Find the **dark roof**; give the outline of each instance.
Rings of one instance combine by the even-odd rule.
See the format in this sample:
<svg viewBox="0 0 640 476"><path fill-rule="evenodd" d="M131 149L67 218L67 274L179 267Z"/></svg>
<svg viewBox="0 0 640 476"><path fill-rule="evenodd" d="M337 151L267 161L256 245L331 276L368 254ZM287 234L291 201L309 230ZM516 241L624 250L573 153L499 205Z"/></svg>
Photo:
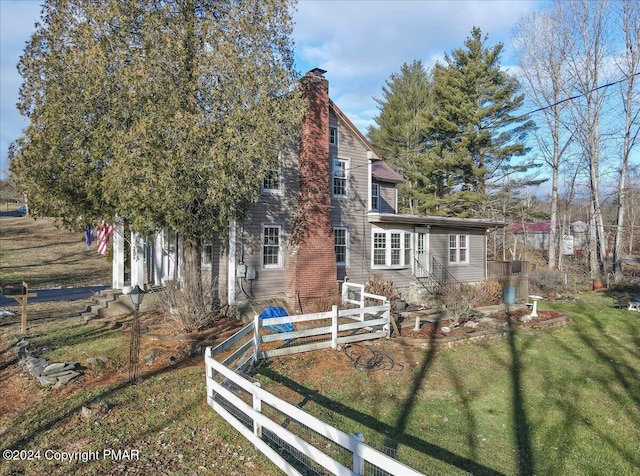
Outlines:
<svg viewBox="0 0 640 476"><path fill-rule="evenodd" d="M424 216L401 214L377 213L369 213L369 223L407 224L420 225L435 225L451 227L468 228L475 228L486 229L507 226L504 222L485 219L476 219L429 216Z"/></svg>
<svg viewBox="0 0 640 476"><path fill-rule="evenodd" d="M383 161L377 160L372 162L372 177L378 181L398 184L405 182L404 178Z"/></svg>

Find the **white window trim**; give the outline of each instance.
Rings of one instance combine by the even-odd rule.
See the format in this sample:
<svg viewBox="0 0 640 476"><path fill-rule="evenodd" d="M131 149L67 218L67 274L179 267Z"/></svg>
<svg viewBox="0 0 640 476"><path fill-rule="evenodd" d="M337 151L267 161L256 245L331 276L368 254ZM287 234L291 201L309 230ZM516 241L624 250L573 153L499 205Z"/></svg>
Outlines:
<svg viewBox="0 0 640 476"><path fill-rule="evenodd" d="M261 241L261 258L262 268L267 269L279 269L283 267L283 248L282 244L283 240L282 231L282 226L274 224L262 224ZM264 264L265 252L265 228L278 228L278 264Z"/></svg>
<svg viewBox="0 0 640 476"><path fill-rule="evenodd" d="M380 211L381 198L380 195L381 188L379 183L376 182L372 182L371 187L371 198L370 196L371 204L371 211ZM374 193L373 195L374 190L377 190L377 196L376 194L377 202L377 206L374 206Z"/></svg>
<svg viewBox="0 0 640 476"><path fill-rule="evenodd" d="M450 233L448 237L449 242L447 247L448 253L447 260L448 264L453 266L462 265L468 265L470 262L470 235L466 234L460 234ZM463 262L459 259L460 253L460 239L461 235L465 237L466 245L466 258ZM451 248L451 236L455 236L456 248L455 246L456 254L456 261L451 261L450 256L450 251L455 248Z"/></svg>
<svg viewBox="0 0 640 476"><path fill-rule="evenodd" d="M349 181L350 175L349 171L350 167L350 158L341 157L337 156L332 156L332 164L331 185L332 197L339 199L345 199L349 197ZM334 181L335 177L335 162L339 160L344 162L344 166L345 176L344 178L345 182L345 194L336 194L335 191Z"/></svg>
<svg viewBox="0 0 640 476"><path fill-rule="evenodd" d="M390 229L372 228L371 235L371 269L406 269L411 268L414 254L413 243L414 239L412 231L400 229ZM375 234L385 234L385 265L374 264L374 246L375 242L374 238ZM391 234L400 234L400 264L396 265L391 265ZM405 263L405 242L406 244L405 235L410 235L410 240L408 241L411 246L409 256L409 263Z"/></svg>
<svg viewBox="0 0 640 476"><path fill-rule="evenodd" d="M346 226L336 226L332 229L334 229L334 247L335 245L335 230L345 230L345 249L346 247L345 256L345 262L340 262L336 260L336 266L345 267L349 267L350 263L350 237L349 228Z"/></svg>
<svg viewBox="0 0 640 476"><path fill-rule="evenodd" d="M283 170L281 160L282 158L280 152L278 155L278 164L277 168L270 168L266 171L273 171L277 172L278 176L278 189L266 188L264 186L264 182L266 175L262 179L260 187L260 193L263 195L283 195L284 191Z"/></svg>
<svg viewBox="0 0 640 476"><path fill-rule="evenodd" d="M201 259L201 266L204 268L211 268L213 261L213 240L202 240ZM206 249L207 245L211 247L211 254L207 256ZM208 258L209 262L206 262L205 258Z"/></svg>
<svg viewBox="0 0 640 476"><path fill-rule="evenodd" d="M329 144L333 146L338 146L338 133L339 135L338 127L336 126L330 126L329 129ZM333 142L331 139L331 130L334 130L335 132Z"/></svg>

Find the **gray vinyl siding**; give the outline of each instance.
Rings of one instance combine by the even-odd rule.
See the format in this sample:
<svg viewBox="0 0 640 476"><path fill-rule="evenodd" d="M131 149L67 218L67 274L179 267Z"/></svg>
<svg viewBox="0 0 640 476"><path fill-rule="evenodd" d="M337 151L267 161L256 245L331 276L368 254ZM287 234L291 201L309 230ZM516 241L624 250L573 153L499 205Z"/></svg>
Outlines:
<svg viewBox="0 0 640 476"><path fill-rule="evenodd" d="M256 298L264 298L282 295L284 291L286 248L291 231L297 205L299 184L297 150L296 153L282 154L282 193L276 194L261 194L258 202L251 205L244 219L238 223L236 237L237 241L236 258L237 263L243 262L249 268L254 268L256 272L256 279L250 283L246 280L236 280L236 299L241 300L248 298L244 292ZM280 226L280 267L274 268L267 268L263 266L263 255L262 244L263 228L265 226Z"/></svg>
<svg viewBox="0 0 640 476"><path fill-rule="evenodd" d="M396 188L395 184L390 183L378 182L380 186L380 213L396 213Z"/></svg>
<svg viewBox="0 0 640 476"><path fill-rule="evenodd" d="M468 229L454 228L432 227L429 234L429 247L430 255L435 257L456 279L462 282L479 282L485 279L485 258L486 254L485 231L482 229ZM469 263L449 263L449 234L460 234L469 235L468 243Z"/></svg>
<svg viewBox="0 0 640 476"><path fill-rule="evenodd" d="M330 110L329 121L331 127L338 127L338 147L330 146L330 155L349 160L348 187L348 196L344 198L332 197L332 226L337 227L344 227L348 228L349 244L349 261L347 266L338 266L337 271L338 280L344 280L345 274L351 281L360 282L369 275L368 270L370 258L366 230L369 226L367 219L369 202L368 167L367 151L359 139L343 124L338 122L336 115Z"/></svg>

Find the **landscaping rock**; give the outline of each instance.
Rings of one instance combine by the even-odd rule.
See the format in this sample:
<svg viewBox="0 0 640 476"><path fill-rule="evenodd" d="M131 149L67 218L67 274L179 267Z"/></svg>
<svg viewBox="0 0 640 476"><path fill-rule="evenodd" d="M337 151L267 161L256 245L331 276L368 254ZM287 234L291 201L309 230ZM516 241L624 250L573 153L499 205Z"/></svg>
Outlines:
<svg viewBox="0 0 640 476"><path fill-rule="evenodd" d="M88 358L87 357L86 362L88 366L97 366L104 365L108 362L108 358L103 356L98 356L100 357L94 357Z"/></svg>
<svg viewBox="0 0 640 476"><path fill-rule="evenodd" d="M472 328L473 329L477 328L480 324L479 322L473 321L468 321L464 323L464 327Z"/></svg>
<svg viewBox="0 0 640 476"><path fill-rule="evenodd" d="M107 404L103 402L97 402L99 403L94 403L87 406L83 406L81 409L81 413L82 417L87 418L93 418L100 414L108 413L109 408Z"/></svg>
<svg viewBox="0 0 640 476"><path fill-rule="evenodd" d="M21 340L16 345L17 350L20 357L19 363L23 369L39 382L43 386L55 385L60 386L67 383L81 374L78 370L79 362L73 362L55 363L42 358L38 358L28 353L29 342L25 340Z"/></svg>

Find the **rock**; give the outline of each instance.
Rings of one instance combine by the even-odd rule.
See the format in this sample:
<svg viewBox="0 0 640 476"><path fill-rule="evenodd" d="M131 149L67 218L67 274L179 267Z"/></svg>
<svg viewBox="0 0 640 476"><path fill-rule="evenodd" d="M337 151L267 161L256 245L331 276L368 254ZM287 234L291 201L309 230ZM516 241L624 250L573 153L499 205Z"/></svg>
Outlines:
<svg viewBox="0 0 640 476"><path fill-rule="evenodd" d="M521 322L526 323L530 322L532 319L533 318L529 315L523 315L520 319Z"/></svg>
<svg viewBox="0 0 640 476"><path fill-rule="evenodd" d="M97 402L99 403L94 403L87 406L83 406L81 410L81 415L85 418L92 418L100 414L108 413L109 408L107 404L103 402Z"/></svg>
<svg viewBox="0 0 640 476"><path fill-rule="evenodd" d="M158 355L154 352L152 352L146 356L145 359L146 364L149 365L153 364L157 359Z"/></svg>
<svg viewBox="0 0 640 476"><path fill-rule="evenodd" d="M46 366L43 371L42 375L52 375L71 370L75 370L76 366L76 363L53 363Z"/></svg>
<svg viewBox="0 0 640 476"><path fill-rule="evenodd" d="M53 385L57 383L57 379L56 377L44 376L35 376L36 380L43 386L48 386Z"/></svg>
<svg viewBox="0 0 640 476"><path fill-rule="evenodd" d="M103 356L98 356L100 357L94 357L88 358L87 357L86 362L88 366L99 366L104 365L108 362L108 358Z"/></svg>
<svg viewBox="0 0 640 476"><path fill-rule="evenodd" d="M69 371L64 374L57 377L57 380L59 384L65 384L69 382L71 380L81 375L81 373L76 371Z"/></svg>
<svg viewBox="0 0 640 476"><path fill-rule="evenodd" d="M478 327L479 326L479 322L473 321L467 321L466 323L465 321L464 327L466 327L474 329Z"/></svg>

